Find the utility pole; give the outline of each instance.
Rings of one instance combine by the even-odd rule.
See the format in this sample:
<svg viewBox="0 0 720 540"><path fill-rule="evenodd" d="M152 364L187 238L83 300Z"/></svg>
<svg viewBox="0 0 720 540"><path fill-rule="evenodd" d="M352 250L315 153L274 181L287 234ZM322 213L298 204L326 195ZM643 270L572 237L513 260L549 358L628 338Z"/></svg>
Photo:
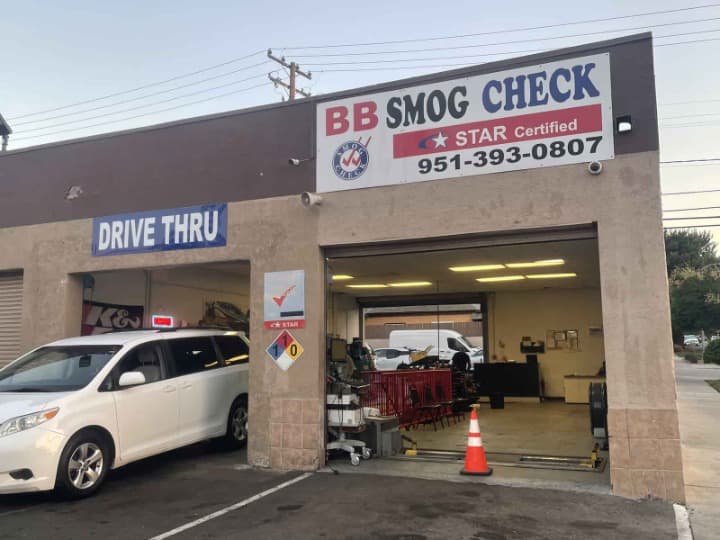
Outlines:
<svg viewBox="0 0 720 540"><path fill-rule="evenodd" d="M289 70L289 81L287 82L269 73L268 76L269 80L274 83L276 87L280 86L288 90L289 100L294 101L297 93L305 97L310 97L310 92L297 88L296 80L299 75L309 80L313 77L310 71L306 72L302 71L296 62L287 62L284 56L280 58L273 55L271 49L267 50L267 57Z"/></svg>

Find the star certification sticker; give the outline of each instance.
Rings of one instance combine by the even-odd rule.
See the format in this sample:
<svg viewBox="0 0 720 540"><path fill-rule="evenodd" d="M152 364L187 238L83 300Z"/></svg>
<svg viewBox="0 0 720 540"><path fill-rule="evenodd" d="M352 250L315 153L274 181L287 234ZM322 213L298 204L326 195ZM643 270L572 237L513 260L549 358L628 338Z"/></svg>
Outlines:
<svg viewBox="0 0 720 540"><path fill-rule="evenodd" d="M437 136L431 139L433 140L435 144L435 148L444 147L446 147L446 141L448 137L443 135L440 131Z"/></svg>

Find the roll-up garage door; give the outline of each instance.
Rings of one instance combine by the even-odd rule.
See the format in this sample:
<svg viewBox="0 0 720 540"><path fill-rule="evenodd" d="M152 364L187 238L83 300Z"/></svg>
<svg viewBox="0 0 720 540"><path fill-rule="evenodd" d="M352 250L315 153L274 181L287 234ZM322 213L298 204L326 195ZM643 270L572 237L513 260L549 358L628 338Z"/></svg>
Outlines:
<svg viewBox="0 0 720 540"><path fill-rule="evenodd" d="M16 358L20 352L21 317L22 311L23 278L22 273L14 273L10 274L0 273L0 368Z"/></svg>

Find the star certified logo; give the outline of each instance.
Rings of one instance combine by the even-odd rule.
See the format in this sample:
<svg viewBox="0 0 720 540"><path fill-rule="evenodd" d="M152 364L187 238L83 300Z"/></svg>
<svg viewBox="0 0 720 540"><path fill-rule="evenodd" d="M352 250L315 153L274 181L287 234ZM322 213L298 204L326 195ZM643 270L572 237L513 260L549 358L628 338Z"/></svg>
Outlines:
<svg viewBox="0 0 720 540"><path fill-rule="evenodd" d="M444 135L440 130L437 134L433 134L425 137L418 142L418 147L422 149L430 149L447 148L447 141L449 137ZM433 143L430 147L429 145L430 140Z"/></svg>
<svg viewBox="0 0 720 540"><path fill-rule="evenodd" d="M370 142L370 137L364 145L361 138L357 141L348 141L342 144L335 150L332 160L332 168L337 177L342 180L349 181L355 180L359 177L366 171L369 164L369 153L367 148Z"/></svg>

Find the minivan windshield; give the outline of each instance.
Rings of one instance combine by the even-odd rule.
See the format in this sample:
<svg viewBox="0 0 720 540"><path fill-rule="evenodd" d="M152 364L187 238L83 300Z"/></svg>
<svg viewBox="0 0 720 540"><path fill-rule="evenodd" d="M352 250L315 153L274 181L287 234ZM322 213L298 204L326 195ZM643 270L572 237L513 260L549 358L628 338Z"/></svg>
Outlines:
<svg viewBox="0 0 720 540"><path fill-rule="evenodd" d="M86 386L120 349L120 345L106 345L102 346L53 346L43 347L29 353L12 364L0 370L0 392L62 392L78 390Z"/></svg>

